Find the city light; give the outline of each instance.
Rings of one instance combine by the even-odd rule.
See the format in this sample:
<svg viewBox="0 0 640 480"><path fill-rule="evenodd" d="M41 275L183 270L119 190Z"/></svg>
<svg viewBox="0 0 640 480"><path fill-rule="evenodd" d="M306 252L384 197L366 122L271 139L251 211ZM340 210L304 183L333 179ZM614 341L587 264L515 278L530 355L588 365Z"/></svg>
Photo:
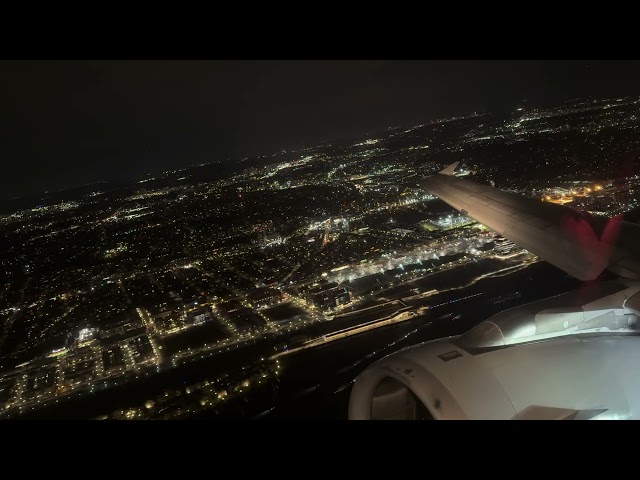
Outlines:
<svg viewBox="0 0 640 480"><path fill-rule="evenodd" d="M471 218L465 208L458 212L427 191L423 181L454 161L462 161L455 175L545 203L543 209L573 208L603 219L638 208L639 177L618 167L631 147L617 129L633 132L640 123L640 98L626 97L620 101L578 102L543 108L514 108L509 115L473 114L367 134L351 140L270 153L225 164L216 159L190 167L157 172L115 186L105 182L72 192L52 193L0 216L5 249L0 257L0 315L3 327L0 351L8 366L0 375L0 412L7 418L48 410L52 404L78 398L106 399L105 391L135 391L148 378L172 378L170 372L203 369L202 378L146 391L144 396L104 412L106 419L185 418L200 412L211 412L233 398L246 398L290 374L289 362L300 352L360 337L433 320L431 312L454 305L483 305L479 294L471 288L479 282L507 280L540 264L540 259ZM487 295L487 305L504 304L520 298Z"/></svg>

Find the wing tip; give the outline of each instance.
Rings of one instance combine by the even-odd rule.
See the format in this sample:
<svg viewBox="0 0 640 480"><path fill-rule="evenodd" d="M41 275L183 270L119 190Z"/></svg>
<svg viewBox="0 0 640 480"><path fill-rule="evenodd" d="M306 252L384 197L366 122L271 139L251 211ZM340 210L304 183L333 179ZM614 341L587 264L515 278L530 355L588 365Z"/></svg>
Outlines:
<svg viewBox="0 0 640 480"><path fill-rule="evenodd" d="M453 175L456 169L460 163L460 161L456 161L444 169L439 172L439 174L451 176Z"/></svg>

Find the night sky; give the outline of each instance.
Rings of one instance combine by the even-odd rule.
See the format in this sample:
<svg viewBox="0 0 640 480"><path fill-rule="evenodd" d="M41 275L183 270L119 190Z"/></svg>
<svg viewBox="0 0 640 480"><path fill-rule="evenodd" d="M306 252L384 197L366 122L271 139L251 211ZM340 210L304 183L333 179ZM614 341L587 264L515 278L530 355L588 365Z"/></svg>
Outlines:
<svg viewBox="0 0 640 480"><path fill-rule="evenodd" d="M388 126L412 125L440 117L515 108L526 98L529 105L543 105L583 96L610 96L640 94L640 62L599 61L340 61L0 61L0 154L2 169L0 185L4 197L27 194L98 181L135 179L149 173L214 161L236 161L245 156L272 153L283 148L310 146L332 138L353 135Z"/></svg>

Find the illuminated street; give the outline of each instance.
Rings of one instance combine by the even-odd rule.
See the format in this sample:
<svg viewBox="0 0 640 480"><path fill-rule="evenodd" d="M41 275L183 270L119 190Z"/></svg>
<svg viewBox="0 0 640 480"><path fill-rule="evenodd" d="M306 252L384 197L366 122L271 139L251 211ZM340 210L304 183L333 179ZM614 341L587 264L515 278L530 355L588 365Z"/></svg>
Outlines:
<svg viewBox="0 0 640 480"><path fill-rule="evenodd" d="M284 417L281 401L294 413L296 395L328 398L350 388L352 380L377 358L416 342L460 335L499 311L567 291L578 278L590 282L618 275L633 280L634 225L639 221L640 171L637 164L640 92L611 90L607 95L569 93L588 83L586 68L564 83L555 63L543 64L559 76L546 102L529 94L539 88L536 65L508 62L503 76L496 65L482 62L209 62L45 62L3 63L5 129L3 187L0 197L0 417L134 419ZM561 262L582 249L606 257L595 274L583 277ZM547 240L546 232L572 232L575 242ZM318 376L298 391L305 367ZM587 66L599 71L598 86L609 78L603 66ZM535 80L519 91L525 70ZM544 254L525 244L542 239ZM517 236L522 225L542 230ZM588 261L566 261L577 269ZM555 215L538 216L536 206ZM484 208L485 218L473 213L475 207ZM341 350L357 344L357 354Z"/></svg>

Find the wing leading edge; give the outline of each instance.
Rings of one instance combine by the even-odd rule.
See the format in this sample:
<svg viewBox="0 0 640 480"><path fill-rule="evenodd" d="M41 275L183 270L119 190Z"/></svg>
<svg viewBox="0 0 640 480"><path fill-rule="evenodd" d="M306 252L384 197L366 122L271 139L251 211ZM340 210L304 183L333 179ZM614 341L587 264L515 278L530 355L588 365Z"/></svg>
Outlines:
<svg viewBox="0 0 640 480"><path fill-rule="evenodd" d="M596 228L593 222L586 216L568 207L540 201L453 176L458 161L439 173L421 181L420 185L456 209L580 280L594 280L606 267L622 276L630 278L640 278L640 226L614 218L600 228Z"/></svg>

